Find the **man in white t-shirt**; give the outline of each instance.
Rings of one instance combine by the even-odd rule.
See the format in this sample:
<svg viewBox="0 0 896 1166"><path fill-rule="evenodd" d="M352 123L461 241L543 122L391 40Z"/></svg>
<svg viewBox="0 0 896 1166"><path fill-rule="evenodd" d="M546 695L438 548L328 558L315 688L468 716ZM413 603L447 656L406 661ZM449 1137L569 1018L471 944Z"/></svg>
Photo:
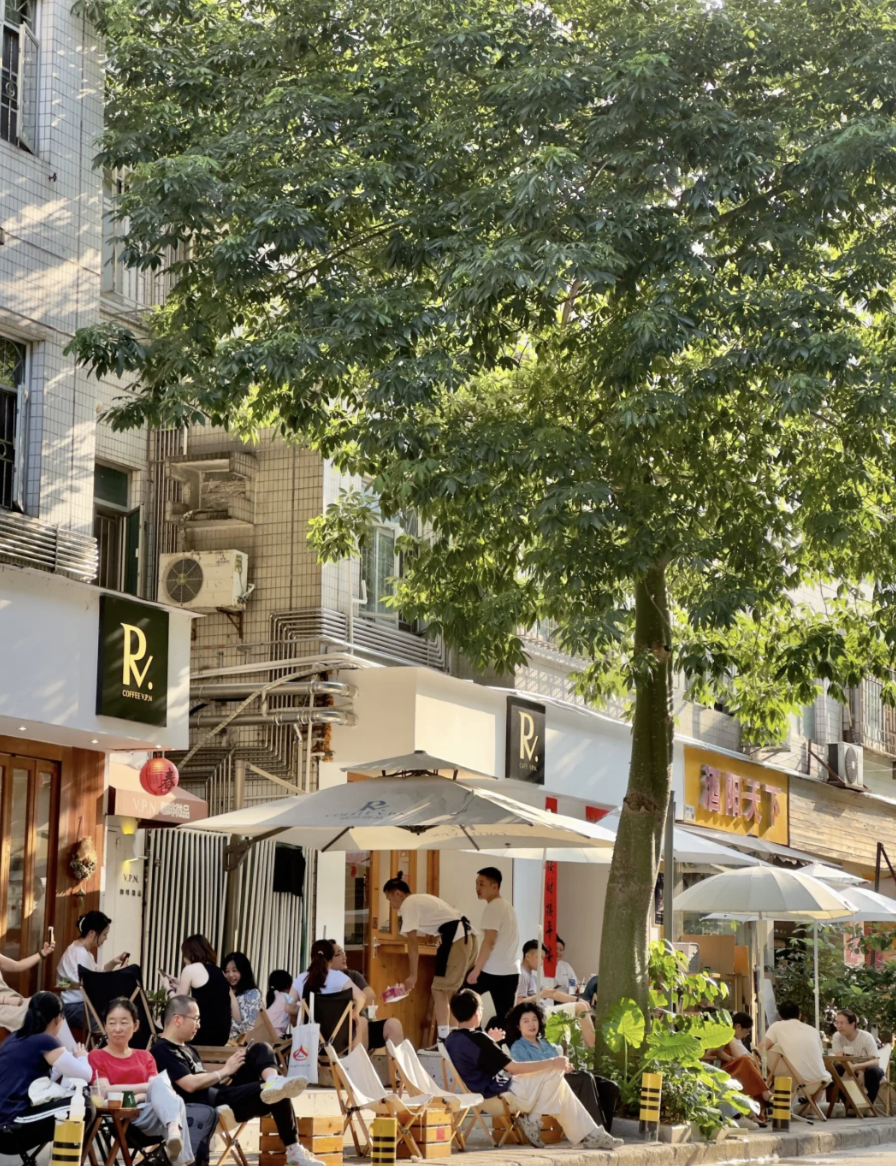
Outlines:
<svg viewBox="0 0 896 1166"><path fill-rule="evenodd" d="M783 1002L778 1006L779 1019L768 1028L762 1047L768 1051L768 1065L771 1075L776 1074L780 1062L781 1069L779 1075L788 1075L780 1057L784 1056L805 1087L808 1097L815 1098L832 1079L824 1064L821 1042L818 1032L811 1026L802 1022L798 1005L791 1002Z"/></svg>
<svg viewBox="0 0 896 1166"><path fill-rule="evenodd" d="M520 970L518 921L513 905L501 896L502 872L494 867L487 867L478 872L475 885L478 898L486 903L480 925L483 935L476 962L466 981L481 994L490 993L496 1014L486 1027L502 1026L507 1015L514 1005Z"/></svg>
<svg viewBox="0 0 896 1166"><path fill-rule="evenodd" d="M577 978L575 971L570 963L565 960L565 943L559 935L556 935L556 953L557 961L555 966L554 985L558 989L575 994L576 990Z"/></svg>
<svg viewBox="0 0 896 1166"><path fill-rule="evenodd" d="M420 936L439 936L432 989L434 1011L439 1037L445 1038L450 1030L450 998L463 984L468 972L474 967L478 953L478 932L460 912L442 899L425 893L413 893L400 876L388 880L383 887L383 894L401 918L400 932L408 938L409 975L403 984L410 993L417 982Z"/></svg>

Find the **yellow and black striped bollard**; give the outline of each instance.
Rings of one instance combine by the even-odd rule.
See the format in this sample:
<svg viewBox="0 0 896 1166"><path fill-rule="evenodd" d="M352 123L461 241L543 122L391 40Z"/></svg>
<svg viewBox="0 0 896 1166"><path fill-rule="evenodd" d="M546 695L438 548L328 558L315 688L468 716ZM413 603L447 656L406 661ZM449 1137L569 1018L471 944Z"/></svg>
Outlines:
<svg viewBox="0 0 896 1166"><path fill-rule="evenodd" d="M642 1137L645 1141L653 1142L658 1141L662 1082L662 1073L643 1073L640 1094L640 1115L639 1130Z"/></svg>
<svg viewBox="0 0 896 1166"><path fill-rule="evenodd" d="M772 1126L773 1130L788 1131L790 1127L791 1107L792 1081L791 1077L774 1077L773 1095Z"/></svg>
<svg viewBox="0 0 896 1166"><path fill-rule="evenodd" d="M56 1122L53 1146L50 1166L79 1166L81 1157L84 1132L84 1121L77 1119L67 1119Z"/></svg>
<svg viewBox="0 0 896 1166"><path fill-rule="evenodd" d="M396 1166L398 1124L396 1118L381 1116L377 1116L374 1120L371 1128L372 1144L372 1152L371 1159L373 1166Z"/></svg>

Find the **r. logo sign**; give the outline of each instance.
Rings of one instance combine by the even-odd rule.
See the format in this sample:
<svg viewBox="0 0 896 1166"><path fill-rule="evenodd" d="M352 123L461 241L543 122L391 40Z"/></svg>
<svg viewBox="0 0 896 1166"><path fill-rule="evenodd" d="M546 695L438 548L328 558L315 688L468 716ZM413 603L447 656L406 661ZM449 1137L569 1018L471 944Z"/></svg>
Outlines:
<svg viewBox="0 0 896 1166"><path fill-rule="evenodd" d="M168 613L161 609L116 596L103 595L100 599L99 651L97 697L97 714L161 726L167 723L168 635Z"/></svg>
<svg viewBox="0 0 896 1166"><path fill-rule="evenodd" d="M510 696L507 705L505 777L543 785L545 780L545 709L543 705Z"/></svg>

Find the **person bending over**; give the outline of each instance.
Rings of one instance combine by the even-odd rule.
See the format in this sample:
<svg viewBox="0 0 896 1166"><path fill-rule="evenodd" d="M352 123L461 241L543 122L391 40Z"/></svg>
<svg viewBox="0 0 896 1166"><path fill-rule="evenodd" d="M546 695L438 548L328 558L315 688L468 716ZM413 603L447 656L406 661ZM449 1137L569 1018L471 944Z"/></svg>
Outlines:
<svg viewBox="0 0 896 1166"><path fill-rule="evenodd" d="M165 1009L163 1034L152 1045L152 1055L160 1072L166 1071L175 1089L185 1101L214 1106L228 1126L270 1113L274 1117L278 1134L286 1149L286 1161L291 1164L302 1163L308 1166L324 1166L299 1144L295 1117L290 1099L304 1091L306 1081L302 1078L283 1079L277 1072L273 1050L265 1042L255 1042L251 1046L238 1048L219 1069L207 1071L191 1043L195 1039L200 1021L198 1004L191 996L173 996Z"/></svg>
<svg viewBox="0 0 896 1166"><path fill-rule="evenodd" d="M496 1042L504 1039L503 1029L492 1029L488 1034L481 1032L482 1002L478 994L469 989L462 989L451 998L450 1008L457 1025L444 1041L450 1057L467 1088L487 1098L512 1093L523 1112L518 1122L531 1145L542 1148L544 1144L540 1136L540 1120L543 1115L555 1116L570 1142L591 1149L612 1149L623 1144L600 1128L573 1093L565 1079L571 1067L566 1057L558 1055L546 1060L516 1061L504 1052Z"/></svg>
<svg viewBox="0 0 896 1166"><path fill-rule="evenodd" d="M130 1042L140 1026L138 1010L131 1000L122 996L110 1002L104 1017L107 1039L106 1047L92 1050L88 1055L89 1063L100 1079L113 1088L123 1087L134 1092L138 1104L145 1102L132 1125L147 1135L165 1137L165 1151L171 1166L187 1166L191 1162L206 1163L209 1157L208 1143L215 1129L217 1118L215 1109L208 1104L187 1103L175 1091L167 1075L159 1073L151 1052L130 1047Z"/></svg>

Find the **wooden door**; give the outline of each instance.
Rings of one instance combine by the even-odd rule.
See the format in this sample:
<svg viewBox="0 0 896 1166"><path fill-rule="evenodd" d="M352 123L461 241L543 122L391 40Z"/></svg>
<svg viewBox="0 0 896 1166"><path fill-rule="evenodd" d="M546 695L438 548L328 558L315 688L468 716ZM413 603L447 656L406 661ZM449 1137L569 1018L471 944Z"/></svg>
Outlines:
<svg viewBox="0 0 896 1166"><path fill-rule="evenodd" d="M18 959L38 951L47 937L47 928L54 923L55 878L57 862L57 834L59 766L54 762L0 753L0 950L11 959ZM46 964L41 964L27 972L8 977L9 985L26 994L51 986Z"/></svg>

